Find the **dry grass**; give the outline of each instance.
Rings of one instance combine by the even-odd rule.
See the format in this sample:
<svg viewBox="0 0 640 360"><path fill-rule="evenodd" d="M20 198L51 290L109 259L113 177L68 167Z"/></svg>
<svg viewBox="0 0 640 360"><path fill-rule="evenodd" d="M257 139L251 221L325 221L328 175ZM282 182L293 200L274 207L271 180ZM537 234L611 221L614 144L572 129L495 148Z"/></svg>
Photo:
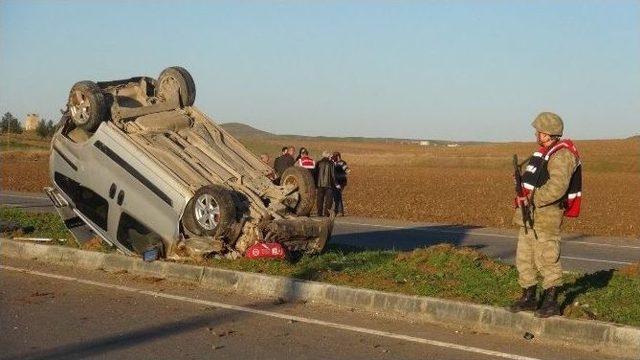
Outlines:
<svg viewBox="0 0 640 360"><path fill-rule="evenodd" d="M0 134L0 151L21 150L47 150L49 147L49 139L43 139L33 132L24 132L21 134Z"/></svg>

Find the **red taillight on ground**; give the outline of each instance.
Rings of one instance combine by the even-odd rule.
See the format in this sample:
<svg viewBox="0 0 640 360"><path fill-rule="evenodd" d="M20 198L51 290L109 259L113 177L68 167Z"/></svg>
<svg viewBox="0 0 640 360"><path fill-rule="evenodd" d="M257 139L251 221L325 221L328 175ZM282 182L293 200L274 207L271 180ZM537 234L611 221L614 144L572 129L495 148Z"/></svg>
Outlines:
<svg viewBox="0 0 640 360"><path fill-rule="evenodd" d="M279 243L274 242L270 243L258 243L248 248L245 254L246 258L256 259L260 258L271 259L284 259L286 255L283 246Z"/></svg>

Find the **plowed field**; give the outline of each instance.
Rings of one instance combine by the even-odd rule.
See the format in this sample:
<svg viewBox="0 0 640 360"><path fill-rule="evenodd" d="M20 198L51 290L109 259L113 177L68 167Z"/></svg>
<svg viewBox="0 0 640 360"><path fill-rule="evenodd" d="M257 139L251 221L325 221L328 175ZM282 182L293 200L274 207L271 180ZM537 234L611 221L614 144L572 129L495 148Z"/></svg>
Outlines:
<svg viewBox="0 0 640 360"><path fill-rule="evenodd" d="M509 174L499 170L465 169L440 169L417 167L354 166L351 176L351 183L345 191L345 206L347 214L431 222L499 227L510 227L513 216L513 183ZM590 234L639 236L640 195L636 190L630 193L629 189L640 189L640 175L626 173L616 174L586 173L583 180L585 189L581 216L576 219L568 219L564 227L565 231Z"/></svg>
<svg viewBox="0 0 640 360"><path fill-rule="evenodd" d="M0 188L3 190L9 190L31 192L42 192L42 188L49 185L48 170L48 151L10 151L0 153L0 170L1 174L0 181Z"/></svg>
<svg viewBox="0 0 640 360"><path fill-rule="evenodd" d="M454 224L499 227L512 227L513 206L512 154L517 153L521 162L537 149L536 143L504 143L453 147L390 143L308 141L297 146L308 146L317 154L325 149L341 151L352 170L345 193L345 208L347 213L352 215ZM564 231L589 234L639 237L640 233L640 171L638 155L640 151L640 138L623 140L593 140L576 142L583 165L583 194L582 211L579 218L567 219Z"/></svg>
<svg viewBox="0 0 640 360"><path fill-rule="evenodd" d="M421 147L417 145L363 142L321 141L307 141L296 146L309 146L314 154L324 149L341 151L352 169L345 195L345 207L347 215L400 219L442 223L500 227L511 227L513 187L511 165L511 156L515 151L522 159L537 147L532 143L523 143L462 146L457 148L437 147ZM640 140L621 140L581 141L576 144L581 151L584 168L583 212L578 219L569 219L564 227L566 231L590 234L626 236L638 236L640 232L640 180L638 160ZM0 153L1 186L2 190L39 191L49 183L47 172L48 154L42 151L12 151ZM273 149L272 159L280 143L262 143L262 149Z"/></svg>

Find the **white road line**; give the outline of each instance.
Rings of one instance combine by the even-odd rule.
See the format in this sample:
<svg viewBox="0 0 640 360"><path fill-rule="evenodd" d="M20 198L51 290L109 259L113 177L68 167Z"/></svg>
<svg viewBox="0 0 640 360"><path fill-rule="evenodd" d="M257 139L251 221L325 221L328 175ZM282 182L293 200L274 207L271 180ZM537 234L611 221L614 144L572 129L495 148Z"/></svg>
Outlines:
<svg viewBox="0 0 640 360"><path fill-rule="evenodd" d="M50 206L51 205L46 205L35 203L1 203L0 205L8 207L13 207L34 208L49 208Z"/></svg>
<svg viewBox="0 0 640 360"><path fill-rule="evenodd" d="M48 199L48 197L44 196L38 196L22 195L6 194L0 193L0 198L5 197L25 198L36 199Z"/></svg>
<svg viewBox="0 0 640 360"><path fill-rule="evenodd" d="M488 233L478 233L467 231L451 230L432 228L427 229L403 226L384 225L378 224L373 224L361 223L338 221L337 224L353 225L360 226L374 227L394 229L407 230L421 231L428 232L435 232L457 234L469 234L473 235L509 238L514 239L518 236L511 235ZM435 226L441 226L439 225L432 225Z"/></svg>
<svg viewBox="0 0 640 360"><path fill-rule="evenodd" d="M583 261L587 261L603 263L610 263L622 265L629 265L633 264L630 262L618 261L599 259L585 258L579 257L561 256L562 259L574 260Z"/></svg>
<svg viewBox="0 0 640 360"><path fill-rule="evenodd" d="M41 272L8 266L0 265L0 269L18 272L61 280L80 283L94 286L147 295L158 298L162 298L203 305L275 318L322 326L342 330L378 336L411 342L446 348L485 355L516 360L540 360L538 359L514 354L506 353L474 347L428 339L399 334L390 332L366 328L331 322L320 320L255 309L234 305L198 299L124 286L98 282L89 280L55 274Z"/></svg>
<svg viewBox="0 0 640 360"><path fill-rule="evenodd" d="M359 223L353 222L339 221L335 224L355 225L356 226L385 228L394 229L419 231L441 233L461 235L484 236L488 237L507 238L517 240L517 235L509 235L493 233L486 233L470 231L441 229L435 228L419 228L408 226L399 226L375 224ZM635 249L640 249L640 246L610 244L579 241L574 241L569 239L562 242L566 244L579 244L596 246L609 247ZM440 225L431 225L434 226L442 226ZM423 226L429 226L428 224Z"/></svg>
<svg viewBox="0 0 640 360"><path fill-rule="evenodd" d="M566 240L564 243L579 244L607 247L621 248L634 249L639 250L640 246L623 245L619 245L602 243L585 242L583 241Z"/></svg>

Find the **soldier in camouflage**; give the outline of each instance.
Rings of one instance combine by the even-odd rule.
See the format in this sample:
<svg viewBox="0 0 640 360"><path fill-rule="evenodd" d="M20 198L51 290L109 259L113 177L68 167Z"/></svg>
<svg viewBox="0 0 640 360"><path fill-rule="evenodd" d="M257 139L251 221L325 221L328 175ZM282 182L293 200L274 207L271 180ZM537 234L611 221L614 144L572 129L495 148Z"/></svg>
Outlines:
<svg viewBox="0 0 640 360"><path fill-rule="evenodd" d="M570 182L579 165L579 159L571 140L560 140L563 133L563 121L558 115L548 112L543 112L536 117L532 124L535 129L536 140L541 147L531 158L537 157L539 162L535 163L531 160L523 176L536 179L524 184L527 189L525 196L519 196L516 200L517 206L529 206L534 227L525 232L525 226L520 209L516 209L514 221L520 228L517 246L516 263L519 274L519 285L523 288L522 297L509 308L514 312L526 310L536 311L535 315L539 317L547 317L561 314L557 300L558 290L562 283L562 270L560 262L560 230L563 220L563 215ZM536 299L537 279L538 271L543 278L542 285L544 291L541 306ZM567 146L563 142L570 144L572 151Z"/></svg>

